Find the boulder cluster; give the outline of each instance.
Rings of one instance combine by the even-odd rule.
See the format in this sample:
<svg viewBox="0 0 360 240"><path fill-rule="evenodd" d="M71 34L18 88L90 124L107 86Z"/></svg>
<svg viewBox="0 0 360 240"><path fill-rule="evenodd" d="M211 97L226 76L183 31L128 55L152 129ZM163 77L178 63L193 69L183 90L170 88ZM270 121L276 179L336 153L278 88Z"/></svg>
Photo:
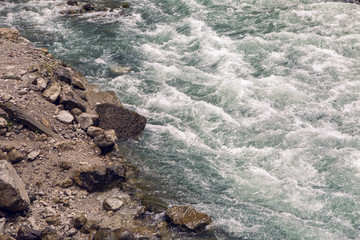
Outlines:
<svg viewBox="0 0 360 240"><path fill-rule="evenodd" d="M119 141L139 138L146 125L146 118L124 107L114 92L105 92L87 82L84 76L52 57L47 49L35 48L15 30L0 28L0 240L7 239L27 240L32 239L97 239L178 239L178 232L207 232L206 226L211 223L212 218L189 207L177 206L153 213L157 200L151 200L144 204L142 191L132 183L136 179L137 169L126 161L116 149Z"/></svg>

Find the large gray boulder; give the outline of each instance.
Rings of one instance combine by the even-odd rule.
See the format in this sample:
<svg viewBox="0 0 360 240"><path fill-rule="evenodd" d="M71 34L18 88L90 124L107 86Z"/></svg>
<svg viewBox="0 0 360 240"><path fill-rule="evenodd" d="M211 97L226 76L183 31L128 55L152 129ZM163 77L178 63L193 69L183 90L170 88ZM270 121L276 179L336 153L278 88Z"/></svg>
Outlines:
<svg viewBox="0 0 360 240"><path fill-rule="evenodd" d="M106 104L101 104L96 107L96 111L99 116L99 127L103 129L114 129L116 133L117 138L120 140L126 140L130 138L135 138L135 139L141 135L146 125L147 121L145 117L141 115L122 106L118 106L113 104L104 103Z"/></svg>
<svg viewBox="0 0 360 240"><path fill-rule="evenodd" d="M29 198L25 189L25 186L13 167L8 161L4 160L0 160L0 209L1 209L13 212L20 212L28 209L30 204Z"/></svg>

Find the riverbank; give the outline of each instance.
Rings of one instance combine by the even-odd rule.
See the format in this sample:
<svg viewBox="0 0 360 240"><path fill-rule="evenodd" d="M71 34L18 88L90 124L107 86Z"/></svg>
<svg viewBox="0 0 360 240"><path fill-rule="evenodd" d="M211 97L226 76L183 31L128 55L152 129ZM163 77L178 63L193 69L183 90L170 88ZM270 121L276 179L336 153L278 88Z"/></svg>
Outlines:
<svg viewBox="0 0 360 240"><path fill-rule="evenodd" d="M195 211L191 208L171 208L165 213L154 214L143 204L136 188L128 181L136 176L136 167L129 165L116 149L116 141L139 137L146 124L146 118L123 107L115 93L102 91L97 87L92 85L79 73L68 67L63 63L53 58L47 49L33 47L27 39L21 37L16 30L0 29L0 114L3 123L0 130L0 155L6 168L14 168L24 185L16 184L14 192L22 192L14 202L22 202L21 209L13 204L0 206L0 239L24 239L21 234L38 234L41 239L105 239L107 233L118 237L112 239L173 239L173 227L192 232L204 229L211 221L209 216ZM190 209L192 220L184 222L181 215L188 219L187 213ZM8 196L3 193L3 200ZM10 174L9 178L17 178Z"/></svg>

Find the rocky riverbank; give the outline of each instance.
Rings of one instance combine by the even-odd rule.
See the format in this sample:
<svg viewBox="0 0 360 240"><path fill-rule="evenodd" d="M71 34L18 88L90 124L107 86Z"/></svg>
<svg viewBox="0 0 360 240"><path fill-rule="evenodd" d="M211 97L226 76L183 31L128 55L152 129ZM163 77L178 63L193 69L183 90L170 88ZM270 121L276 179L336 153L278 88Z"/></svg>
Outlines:
<svg viewBox="0 0 360 240"><path fill-rule="evenodd" d="M148 205L143 205L139 192L130 180L136 178L137 170L126 161L116 149L116 142L120 140L135 139L140 136L146 125L146 118L123 107L115 93L102 91L97 87L92 85L80 74L54 58L46 49L33 47L27 39L21 37L17 30L1 28L0 33L0 239L161 239L177 239L177 232L202 232L211 221L210 217L189 207L179 206L170 208L165 212L154 214Z"/></svg>

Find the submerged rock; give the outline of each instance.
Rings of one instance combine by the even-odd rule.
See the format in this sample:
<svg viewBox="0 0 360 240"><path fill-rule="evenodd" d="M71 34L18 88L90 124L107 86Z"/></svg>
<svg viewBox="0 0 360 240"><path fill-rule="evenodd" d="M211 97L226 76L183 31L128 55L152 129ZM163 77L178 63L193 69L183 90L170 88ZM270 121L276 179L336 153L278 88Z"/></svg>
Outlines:
<svg viewBox="0 0 360 240"><path fill-rule="evenodd" d="M176 206L167 210L165 214L169 221L173 224L185 230L189 230L193 231L202 230L208 225L212 222L211 217L204 213L199 212L194 209L190 206Z"/></svg>
<svg viewBox="0 0 360 240"><path fill-rule="evenodd" d="M136 138L141 135L145 127L147 121L145 117L133 111L127 109L121 106L117 106L112 104L101 104L96 107L96 111L99 116L99 127L105 129L114 129L119 140L126 140L130 138Z"/></svg>
<svg viewBox="0 0 360 240"><path fill-rule="evenodd" d="M4 160L0 160L0 209L2 209L13 212L20 212L28 209L30 204L29 198L25 189L25 186L13 167L8 161Z"/></svg>

